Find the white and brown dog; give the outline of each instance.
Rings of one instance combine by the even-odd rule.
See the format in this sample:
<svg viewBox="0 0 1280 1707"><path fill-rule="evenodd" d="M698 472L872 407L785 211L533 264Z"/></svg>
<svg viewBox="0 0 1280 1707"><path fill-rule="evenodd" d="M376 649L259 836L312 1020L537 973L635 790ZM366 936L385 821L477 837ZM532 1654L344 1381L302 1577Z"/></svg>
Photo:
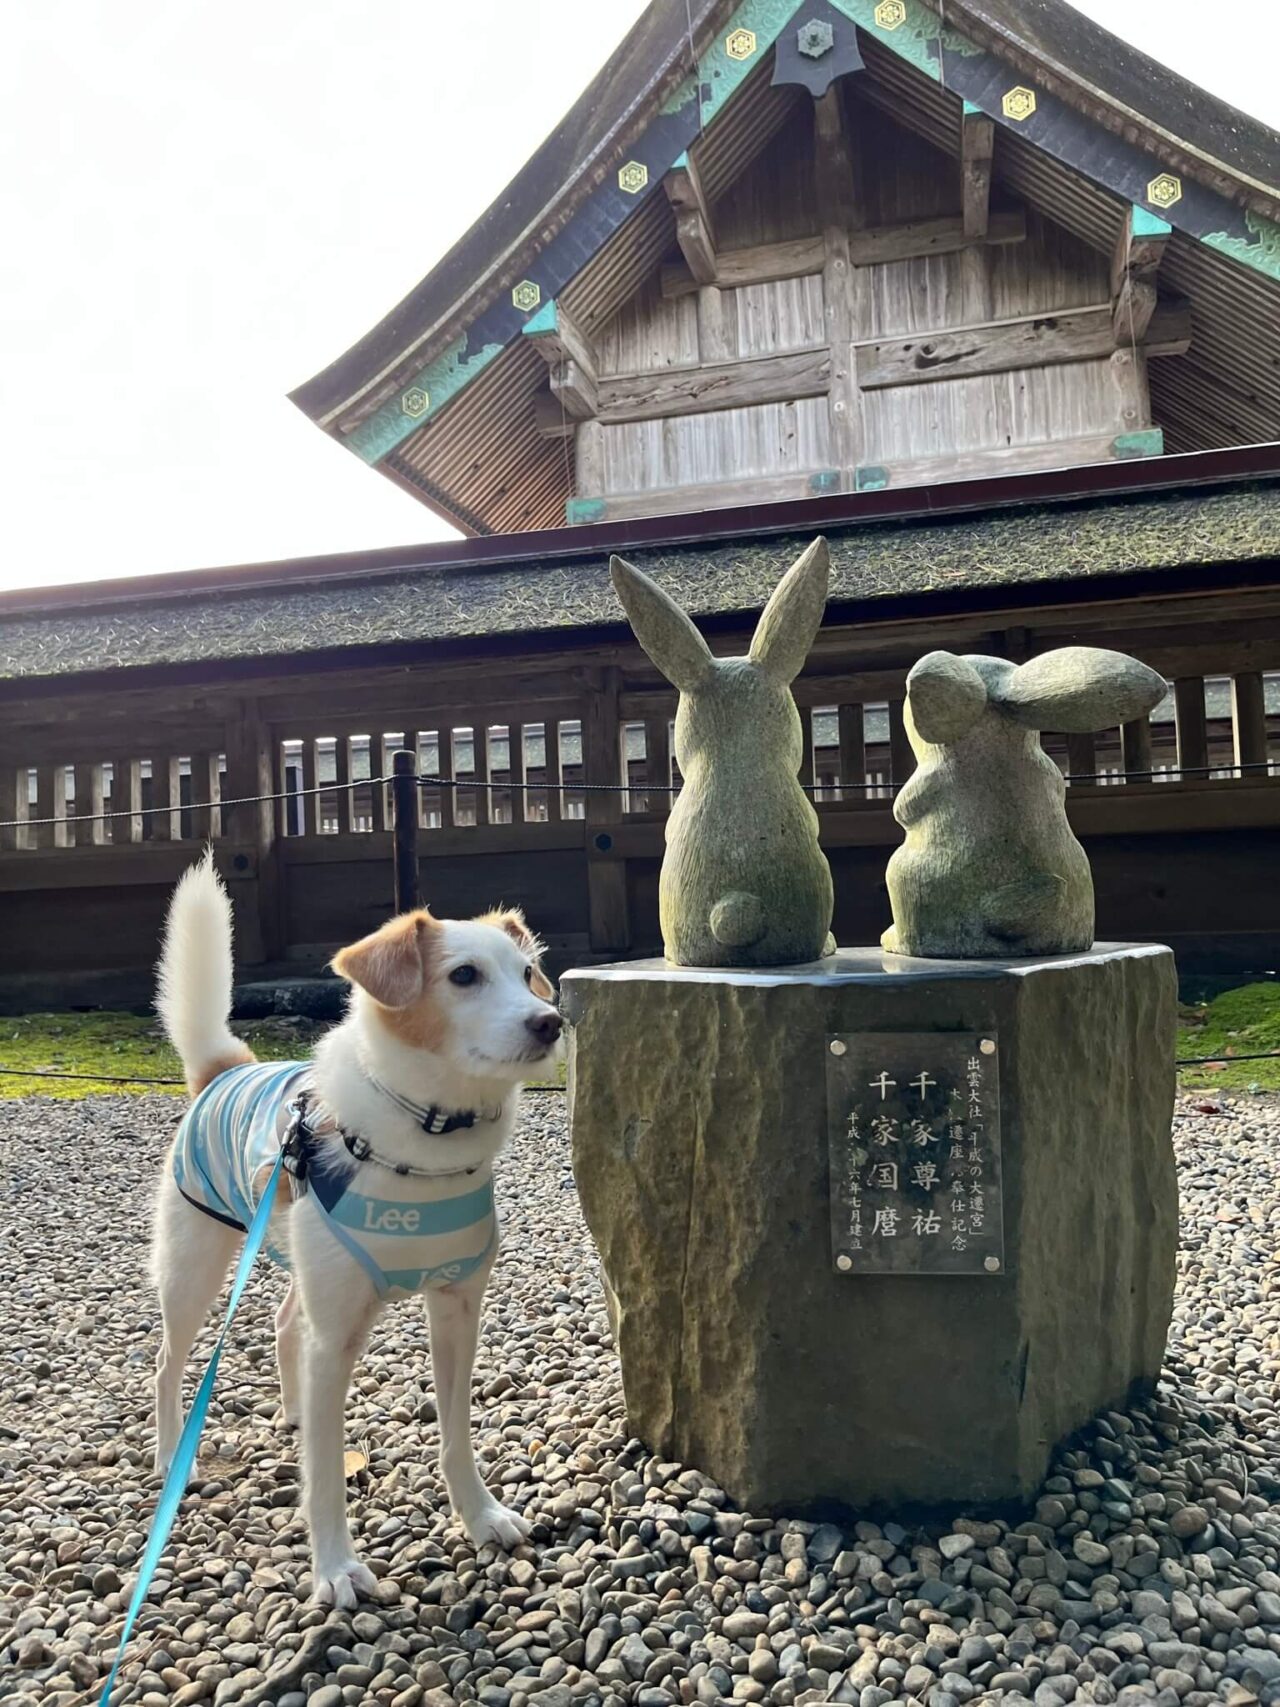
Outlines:
<svg viewBox="0 0 1280 1707"><path fill-rule="evenodd" d="M159 970L159 1010L193 1094L158 1187L153 1258L164 1328L156 1382L157 1467L167 1469L181 1433L183 1367L284 1145L291 1176L279 1178L266 1247L291 1273L290 1290L275 1320L284 1420L301 1424L305 1515L311 1538L315 1600L349 1608L375 1581L357 1559L345 1512L344 1411L348 1383L372 1322L388 1299L425 1293L442 1441L442 1470L452 1507L474 1542L513 1546L529 1532L526 1521L497 1502L480 1478L470 1439L470 1389L482 1298L497 1249L491 1166L513 1127L521 1080L556 1053L561 1026L552 988L539 969L541 947L517 911L498 911L470 921L442 921L423 910L400 916L335 956L333 968L352 985L348 1016L322 1039L311 1061L262 1063L231 1033L232 941L230 901L208 856L185 875L173 896Z"/></svg>

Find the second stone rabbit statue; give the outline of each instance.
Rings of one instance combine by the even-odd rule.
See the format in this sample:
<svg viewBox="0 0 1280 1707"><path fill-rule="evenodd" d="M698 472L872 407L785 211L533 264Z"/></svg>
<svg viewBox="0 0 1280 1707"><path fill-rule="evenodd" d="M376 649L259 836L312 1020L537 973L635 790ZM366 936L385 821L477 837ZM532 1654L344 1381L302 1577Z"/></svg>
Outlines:
<svg viewBox="0 0 1280 1707"><path fill-rule="evenodd" d="M654 582L619 557L611 560L612 581L642 648L680 693L674 744L684 786L668 818L659 894L661 927L667 960L684 966L739 967L794 964L815 960L834 947L829 934L833 908L832 876L818 842L818 818L797 777L802 757L802 729L789 685L802 667L821 621L827 595L828 555L825 539L817 538L785 575L762 612L747 657L716 659L686 614Z"/></svg>
<svg viewBox="0 0 1280 1707"><path fill-rule="evenodd" d="M905 955L945 958L1008 958L1083 952L1094 942L1094 897L1089 863L1066 818L1064 775L1041 748L1038 731L1087 732L1110 728L1149 713L1165 695L1166 683L1153 669L1116 651L1066 646L1019 665L997 657L930 652L908 674L905 726L919 766L895 800L894 815L907 834L890 860L886 876L895 924L882 937L883 948Z"/></svg>

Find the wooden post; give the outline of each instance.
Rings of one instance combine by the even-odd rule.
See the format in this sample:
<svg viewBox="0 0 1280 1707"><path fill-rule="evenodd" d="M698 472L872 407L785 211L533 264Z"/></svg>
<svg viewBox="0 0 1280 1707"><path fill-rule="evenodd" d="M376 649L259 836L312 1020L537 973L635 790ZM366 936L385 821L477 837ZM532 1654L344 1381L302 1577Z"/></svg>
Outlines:
<svg viewBox="0 0 1280 1707"><path fill-rule="evenodd" d="M374 833L383 832L387 827L387 784L373 779L384 777L386 769L386 743L384 733L374 732L370 737L369 769L370 775L371 828Z"/></svg>
<svg viewBox="0 0 1280 1707"><path fill-rule="evenodd" d="M1149 774L1152 770L1152 736L1149 716L1144 716L1121 725L1121 739L1123 764L1126 777L1144 781L1154 780Z"/></svg>
<svg viewBox="0 0 1280 1707"><path fill-rule="evenodd" d="M13 827L0 830L0 852L15 851L25 846L25 838L29 834L22 825L28 814L28 767L9 758L0 763L0 821L12 821Z"/></svg>
<svg viewBox="0 0 1280 1707"><path fill-rule="evenodd" d="M476 786L475 823L479 826L493 823L491 782L492 772L489 741L489 729L485 714L482 710L475 714L473 721L473 769Z"/></svg>
<svg viewBox="0 0 1280 1707"><path fill-rule="evenodd" d="M916 767L916 761L906 735L904 720L904 701L890 700L888 706L890 744L891 778L894 791L899 790L912 775Z"/></svg>
<svg viewBox="0 0 1280 1707"><path fill-rule="evenodd" d="M668 714L664 712L660 715L645 718L645 755L646 812L665 816L669 814L672 802L670 791L672 774Z"/></svg>
<svg viewBox="0 0 1280 1707"><path fill-rule="evenodd" d="M60 803L62 768L55 763L41 763L37 769L37 794L35 812L31 815L37 820L57 819L65 816L65 803ZM39 822L28 832L32 846L45 849L60 846L59 830L66 827L55 823Z"/></svg>
<svg viewBox="0 0 1280 1707"><path fill-rule="evenodd" d="M302 790L299 797L299 813L300 833L305 836L318 834L322 820L320 795L316 792L318 783L317 742L313 736L302 739L301 753Z"/></svg>
<svg viewBox="0 0 1280 1707"><path fill-rule="evenodd" d="M99 815L106 810L106 790L102 785L102 765L75 765L75 813L79 819L85 812L95 814L75 826L75 845L80 848L99 847L108 839L108 828Z"/></svg>
<svg viewBox="0 0 1280 1707"><path fill-rule="evenodd" d="M1093 778L1096 773L1096 750L1094 734L1090 732L1067 734L1067 774L1069 778Z"/></svg>
<svg viewBox="0 0 1280 1707"><path fill-rule="evenodd" d="M527 775L525 751L524 726L522 721L518 719L508 724L508 767L511 792L511 811L513 824L524 823L527 817L526 803L527 797L525 788Z"/></svg>
<svg viewBox="0 0 1280 1707"><path fill-rule="evenodd" d="M590 945L598 953L626 951L631 945L631 937L625 861L613 849L613 830L623 817L623 795L618 792L585 792L585 812L587 824L587 872ZM584 780L590 784L607 784L615 787L626 779L619 700L622 673L612 666L590 673L582 718Z"/></svg>
<svg viewBox="0 0 1280 1707"><path fill-rule="evenodd" d="M560 727L558 719L549 717L544 723L545 762L547 816L548 822L560 822L562 815L562 765Z"/></svg>
<svg viewBox="0 0 1280 1707"><path fill-rule="evenodd" d="M971 238L983 238L987 234L989 222L989 199L994 139L994 123L989 117L965 103L961 126L962 188L964 235Z"/></svg>
<svg viewBox="0 0 1280 1707"><path fill-rule="evenodd" d="M277 792L273 759L273 740L270 728L262 720L257 701L246 701L227 721L224 740L227 766L224 792L228 800L245 800L247 804L222 808L222 837L254 852L256 869L252 900L241 912L243 953L247 964L275 961L283 956L284 934L279 868L276 847L280 818L274 801L257 798ZM153 760L153 779L159 762ZM242 856L232 852L233 873L235 859Z"/></svg>
<svg viewBox="0 0 1280 1707"><path fill-rule="evenodd" d="M1208 748L1203 677L1190 677L1176 680L1174 684L1177 760L1179 771L1203 778L1208 775Z"/></svg>
<svg viewBox="0 0 1280 1707"><path fill-rule="evenodd" d="M798 707L802 728L802 755L799 780L812 801L814 797L816 780L816 769L814 747L813 722L814 710L808 705Z"/></svg>
<svg viewBox="0 0 1280 1707"><path fill-rule="evenodd" d="M454 730L451 723L441 725L438 734L439 771L443 780L439 792L441 828L447 830L453 828L457 822L458 789L457 748Z"/></svg>
<svg viewBox="0 0 1280 1707"><path fill-rule="evenodd" d="M419 907L417 838L418 824L418 784L415 753L402 749L393 753L392 778L394 904L397 915Z"/></svg>
<svg viewBox="0 0 1280 1707"><path fill-rule="evenodd" d="M112 783L109 808L112 813L134 814L140 804L140 766L138 760L122 756L112 760ZM114 816L110 821L110 840L119 843L132 843L141 840L141 819L135 816Z"/></svg>
<svg viewBox="0 0 1280 1707"><path fill-rule="evenodd" d="M1263 678L1259 671L1237 673L1232 680L1232 711L1234 760L1236 767L1265 765L1268 757L1267 727Z"/></svg>
<svg viewBox="0 0 1280 1707"><path fill-rule="evenodd" d="M352 829L351 763L350 759L351 737L347 734L339 734L335 741L335 777L337 793L337 820L339 833L350 833Z"/></svg>
<svg viewBox="0 0 1280 1707"><path fill-rule="evenodd" d="M866 781L865 726L863 705L859 704L840 705L838 710L839 728L839 767L841 800L849 799L860 800L867 798L865 787L861 787Z"/></svg>
<svg viewBox="0 0 1280 1707"><path fill-rule="evenodd" d="M863 226L865 210L859 192L857 155L846 126L841 85L835 82L813 105L815 167L819 212L823 227L823 269L824 314L830 355L830 375L828 395L829 456L843 483L851 481L862 438L860 396L856 382L853 346L855 327L863 322L854 299L866 290L852 266L849 231Z"/></svg>

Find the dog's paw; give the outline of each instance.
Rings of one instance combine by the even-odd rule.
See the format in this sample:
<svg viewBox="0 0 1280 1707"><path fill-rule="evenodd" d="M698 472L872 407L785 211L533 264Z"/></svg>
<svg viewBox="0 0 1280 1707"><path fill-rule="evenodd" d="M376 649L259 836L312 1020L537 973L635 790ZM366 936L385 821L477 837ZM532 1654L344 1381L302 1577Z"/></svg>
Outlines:
<svg viewBox="0 0 1280 1707"><path fill-rule="evenodd" d="M332 1567L315 1566L312 1604L348 1610L354 1608L360 1599L371 1597L376 1589L376 1577L354 1557L336 1562Z"/></svg>
<svg viewBox="0 0 1280 1707"><path fill-rule="evenodd" d="M173 1460L174 1453L162 1453L158 1451L155 1456L154 1473L161 1485L167 1481ZM189 1489L198 1485L200 1478L198 1462L193 1461L186 1480L186 1488Z"/></svg>
<svg viewBox="0 0 1280 1707"><path fill-rule="evenodd" d="M531 1524L518 1513L490 1498L473 1511L459 1514L468 1538L478 1546L493 1542L504 1549L510 1549L525 1540L531 1532Z"/></svg>
<svg viewBox="0 0 1280 1707"><path fill-rule="evenodd" d="M286 1432L295 1432L300 1429L301 1421L300 1415L281 1406L275 1413L273 1419L273 1426L279 1430Z"/></svg>

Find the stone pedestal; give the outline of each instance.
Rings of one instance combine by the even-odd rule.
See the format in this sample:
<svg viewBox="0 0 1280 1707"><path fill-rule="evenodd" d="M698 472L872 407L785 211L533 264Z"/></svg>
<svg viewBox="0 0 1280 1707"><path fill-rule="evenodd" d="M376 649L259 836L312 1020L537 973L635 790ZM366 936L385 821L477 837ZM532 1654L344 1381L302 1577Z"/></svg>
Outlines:
<svg viewBox="0 0 1280 1707"><path fill-rule="evenodd" d="M1012 1506L1033 1496L1053 1446L1099 1410L1149 1388L1158 1374L1171 1313L1177 1236L1177 1191L1171 1142L1176 992L1173 956L1166 948L1100 944L1087 954L1028 962L940 962L848 949L816 964L771 971L702 971L654 961L570 972L561 985L570 1032L570 1102L574 1166L586 1219L602 1256L632 1428L657 1452L708 1472L746 1509L783 1512ZM997 1272L859 1274L833 1232L830 1148L844 1137L828 1105L828 1061L841 1033L970 1033L996 1043L1002 1154L1002 1256Z"/></svg>

